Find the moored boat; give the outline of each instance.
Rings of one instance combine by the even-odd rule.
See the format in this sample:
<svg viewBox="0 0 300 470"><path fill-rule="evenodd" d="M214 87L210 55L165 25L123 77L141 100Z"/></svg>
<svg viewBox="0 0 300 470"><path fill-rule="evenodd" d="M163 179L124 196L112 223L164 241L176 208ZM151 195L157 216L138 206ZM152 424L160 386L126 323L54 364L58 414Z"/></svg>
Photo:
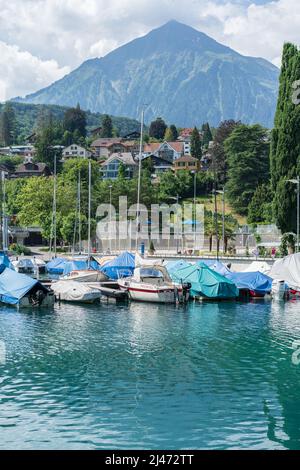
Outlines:
<svg viewBox="0 0 300 470"><path fill-rule="evenodd" d="M53 282L51 286L54 292L56 299L60 301L74 302L85 303L92 303L101 299L101 292L97 289L91 287L81 282L70 280L68 281L61 281Z"/></svg>
<svg viewBox="0 0 300 470"><path fill-rule="evenodd" d="M130 299L138 301L160 303L171 303L182 302L188 300L189 286L187 285L177 284L173 283L165 267L157 265L153 266L142 266L135 268L133 276L128 278L119 279L118 283L121 289L127 291Z"/></svg>
<svg viewBox="0 0 300 470"><path fill-rule="evenodd" d="M0 301L2 303L19 307L51 307L54 303L54 296L52 290L51 290L44 286L38 281L24 274L21 274L7 267L1 266L0 283Z"/></svg>

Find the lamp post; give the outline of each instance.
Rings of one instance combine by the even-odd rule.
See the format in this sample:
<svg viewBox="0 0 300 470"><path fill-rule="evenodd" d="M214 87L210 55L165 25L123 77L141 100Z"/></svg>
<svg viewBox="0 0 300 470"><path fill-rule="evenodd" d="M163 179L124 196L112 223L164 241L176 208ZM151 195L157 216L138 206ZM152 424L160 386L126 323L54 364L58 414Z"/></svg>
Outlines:
<svg viewBox="0 0 300 470"><path fill-rule="evenodd" d="M223 255L225 255L225 188L224 186L223 190L219 190L215 191L219 194L222 194L222 237L223 251Z"/></svg>
<svg viewBox="0 0 300 470"><path fill-rule="evenodd" d="M109 218L109 240L110 254L112 250L111 234L111 230L112 214L111 210L112 200L112 185L109 186L110 194L110 201Z"/></svg>
<svg viewBox="0 0 300 470"><path fill-rule="evenodd" d="M299 252L299 226L300 208L300 178L298 175L297 178L288 180L288 182L290 182L297 185L297 226L297 239L296 252Z"/></svg>

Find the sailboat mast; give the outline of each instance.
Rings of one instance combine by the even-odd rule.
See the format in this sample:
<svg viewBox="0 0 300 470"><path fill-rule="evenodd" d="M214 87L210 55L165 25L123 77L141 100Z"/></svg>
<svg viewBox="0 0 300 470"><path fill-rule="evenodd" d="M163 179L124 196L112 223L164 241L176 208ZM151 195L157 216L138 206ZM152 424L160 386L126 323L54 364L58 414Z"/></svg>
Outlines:
<svg viewBox="0 0 300 470"><path fill-rule="evenodd" d="M56 259L57 251L57 218L56 214L57 210L57 157L55 152L54 159L54 182L53 203L53 226L54 246L54 256Z"/></svg>
<svg viewBox="0 0 300 470"><path fill-rule="evenodd" d="M136 251L138 251L138 242L140 226L140 201L141 179L141 174L142 160L143 138L144 116L144 106L142 110L141 121L140 143L139 152L139 160L138 177L138 181L137 202L137 207L136 228Z"/></svg>
<svg viewBox="0 0 300 470"><path fill-rule="evenodd" d="M78 181L78 225L78 229L79 241L78 239L79 245L79 253L81 253L81 174L79 170Z"/></svg>
<svg viewBox="0 0 300 470"><path fill-rule="evenodd" d="M3 171L1 172L2 188L2 248L5 253L8 250L7 229L6 206L6 193L5 176L5 172Z"/></svg>
<svg viewBox="0 0 300 470"><path fill-rule="evenodd" d="M91 162L89 159L88 172L88 268L90 268L91 247Z"/></svg>

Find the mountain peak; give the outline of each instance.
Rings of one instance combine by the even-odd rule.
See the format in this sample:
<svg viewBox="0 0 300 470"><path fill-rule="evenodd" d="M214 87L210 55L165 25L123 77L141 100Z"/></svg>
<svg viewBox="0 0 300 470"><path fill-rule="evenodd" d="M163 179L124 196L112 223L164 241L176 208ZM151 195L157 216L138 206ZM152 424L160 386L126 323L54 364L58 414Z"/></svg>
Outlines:
<svg viewBox="0 0 300 470"><path fill-rule="evenodd" d="M234 119L249 123L259 122L270 128L273 122L278 86L278 70L267 61L243 56L192 27L173 19L163 25L109 53L103 58L86 61L78 68L56 83L27 97L21 101L35 103L55 104L74 106L79 102L82 109L137 118L142 103L148 102L147 121L159 116L182 127L189 127L207 122L215 126L225 119Z"/></svg>

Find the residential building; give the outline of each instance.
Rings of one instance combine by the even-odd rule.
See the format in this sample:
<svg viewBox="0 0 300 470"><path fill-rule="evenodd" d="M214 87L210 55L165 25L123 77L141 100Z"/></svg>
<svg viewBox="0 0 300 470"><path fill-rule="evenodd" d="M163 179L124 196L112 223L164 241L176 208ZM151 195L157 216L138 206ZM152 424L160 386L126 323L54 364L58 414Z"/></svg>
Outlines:
<svg viewBox="0 0 300 470"><path fill-rule="evenodd" d="M172 162L170 162L154 155L150 155L143 158L143 162L147 161L148 159L152 161L151 162L153 169L153 176L157 176L162 173L169 170L172 170Z"/></svg>
<svg viewBox="0 0 300 470"><path fill-rule="evenodd" d="M114 154L112 145L118 145L120 146L122 142L122 138L99 138L94 141L93 141L91 145L91 149L94 155L97 159L108 158L113 152ZM123 147L119 147L120 151L124 151L124 147L122 146Z"/></svg>
<svg viewBox="0 0 300 470"><path fill-rule="evenodd" d="M163 159L167 161L172 162L177 159L184 155L184 143L179 141L173 142L166 142L161 143L154 143L144 144L143 155L145 157L152 155Z"/></svg>
<svg viewBox="0 0 300 470"><path fill-rule="evenodd" d="M134 174L138 168L138 163L133 157L133 155L129 152L125 152L121 153L115 153L111 155L108 159L103 162L100 167L100 171L103 179L115 179L118 177L120 165L123 164L125 169L126 178L131 179L134 175Z"/></svg>
<svg viewBox="0 0 300 470"><path fill-rule="evenodd" d="M71 145L65 148L62 152L62 157L63 161L64 161L71 158L78 158L76 157L83 158L90 158L92 155L92 153L83 147L76 144L71 144Z"/></svg>
<svg viewBox="0 0 300 470"><path fill-rule="evenodd" d="M19 156L34 155L35 151L35 149L33 145L29 144L25 145L17 145L6 147L4 147L0 148L0 155Z"/></svg>
<svg viewBox="0 0 300 470"><path fill-rule="evenodd" d="M23 164L17 166L14 172L14 173L9 176L11 178L20 178L36 176L49 176L51 175L51 171L48 166L44 163L37 163L33 162L33 158L30 156L26 156Z"/></svg>
<svg viewBox="0 0 300 470"><path fill-rule="evenodd" d="M199 160L195 158L190 155L185 155L181 157L174 161L173 166L175 173L182 170L187 171L197 171L197 173L200 169L201 164Z"/></svg>

